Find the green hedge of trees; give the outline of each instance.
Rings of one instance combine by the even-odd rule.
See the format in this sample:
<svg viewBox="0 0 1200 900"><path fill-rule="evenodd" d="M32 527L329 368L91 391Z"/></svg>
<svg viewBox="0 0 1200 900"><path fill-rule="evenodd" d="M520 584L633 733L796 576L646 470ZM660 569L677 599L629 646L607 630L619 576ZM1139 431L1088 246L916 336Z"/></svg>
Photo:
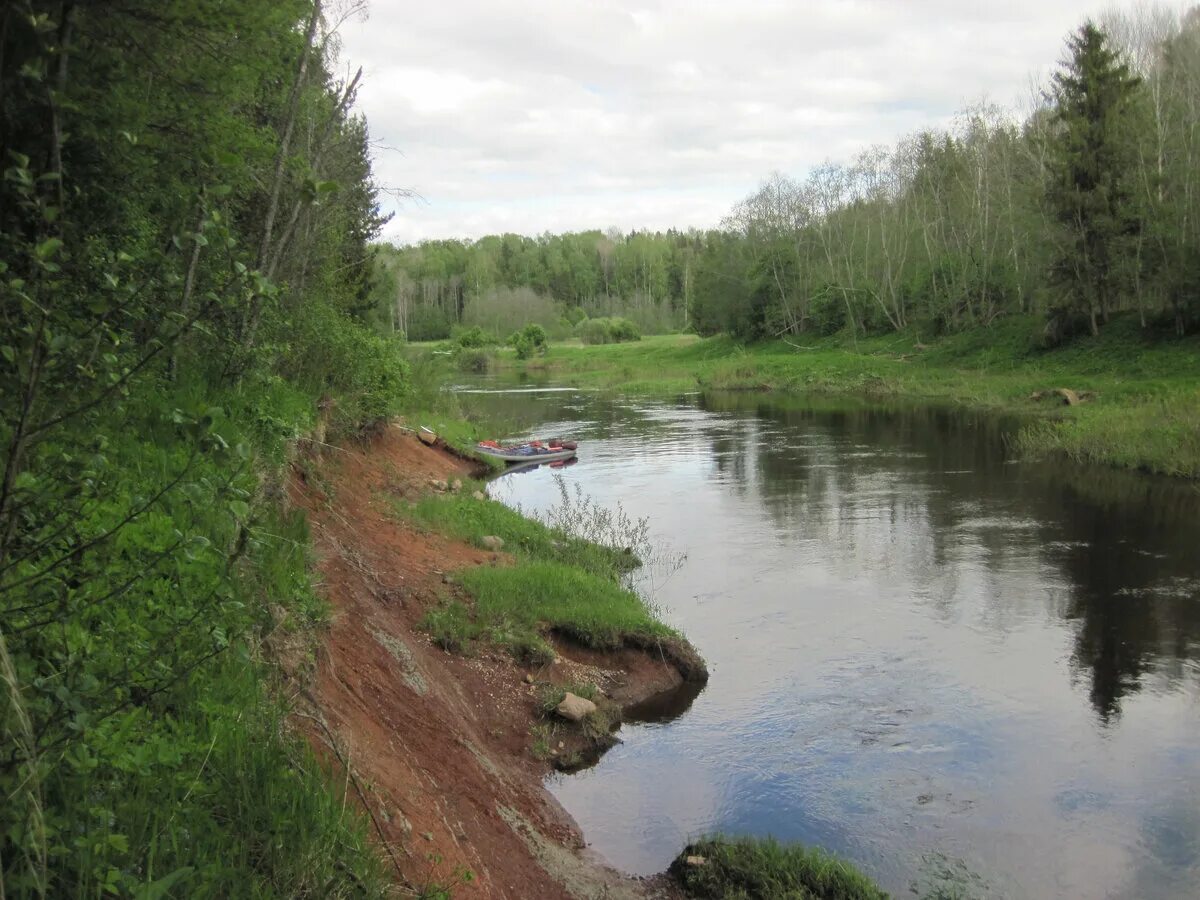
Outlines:
<svg viewBox="0 0 1200 900"><path fill-rule="evenodd" d="M368 164L366 125L351 111L358 80L334 77L335 34L320 2L309 0L12 0L0 12L0 652L0 894L7 896L337 896L381 892L385 881L358 821L328 789L312 757L286 735L260 647L270 633L308 629L326 614L309 583L305 525L279 510L286 444L317 424L319 399L327 425L349 429L390 414L408 382L392 343L365 324L372 307L369 244L381 224Z"/></svg>
<svg viewBox="0 0 1200 900"><path fill-rule="evenodd" d="M732 210L718 229L621 234L593 231L531 238L508 234L467 241L443 240L380 250L381 284L375 300L396 329L415 339L440 338L473 307L487 306L498 291L530 291L557 310L528 313L551 330L563 315L626 316L647 332L681 328L753 339L799 333L872 332L916 328L924 335L989 325L998 315L1044 314L1050 342L1098 328L1113 314L1126 309L1182 333L1200 323L1200 8L1181 15L1150 7L1085 25L1070 37L1058 72L1032 112L1020 120L1011 112L986 103L964 111L949 130L927 130L863 152L849 162L827 162L800 180L777 172Z"/></svg>

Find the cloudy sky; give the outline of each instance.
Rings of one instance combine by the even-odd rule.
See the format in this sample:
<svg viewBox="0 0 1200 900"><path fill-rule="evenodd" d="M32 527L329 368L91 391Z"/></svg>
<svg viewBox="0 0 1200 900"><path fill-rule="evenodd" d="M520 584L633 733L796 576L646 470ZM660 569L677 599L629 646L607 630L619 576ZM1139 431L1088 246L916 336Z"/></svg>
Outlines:
<svg viewBox="0 0 1200 900"><path fill-rule="evenodd" d="M1029 102L1031 78L1044 77L1062 53L1063 37L1086 17L1101 12L1107 0L669 0L610 2L574 0L372 0L368 16L342 25L343 62L365 68L359 100L376 143L375 170L381 185L416 192L422 200L384 201L395 215L384 236L399 243L442 237L474 238L489 233L711 226L774 169L798 176L826 159L845 160L861 149L924 127L951 123L956 111L983 98L1017 109Z"/></svg>

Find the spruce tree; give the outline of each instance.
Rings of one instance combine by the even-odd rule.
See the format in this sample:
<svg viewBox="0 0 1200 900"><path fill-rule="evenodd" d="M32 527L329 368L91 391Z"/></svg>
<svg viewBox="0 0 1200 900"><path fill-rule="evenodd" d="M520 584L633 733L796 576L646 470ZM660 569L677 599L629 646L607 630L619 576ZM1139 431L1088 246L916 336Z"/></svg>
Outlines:
<svg viewBox="0 0 1200 900"><path fill-rule="evenodd" d="M1129 178L1134 166L1136 152L1129 126L1131 106L1140 82L1119 57L1104 32L1089 21L1067 39L1069 57L1053 76L1052 97L1056 127L1051 148L1046 196L1050 208L1062 228L1062 239L1052 266L1052 281L1063 290L1067 310L1086 313L1093 335L1098 333L1097 314L1106 319L1120 286L1125 252L1139 225L1130 200Z"/></svg>

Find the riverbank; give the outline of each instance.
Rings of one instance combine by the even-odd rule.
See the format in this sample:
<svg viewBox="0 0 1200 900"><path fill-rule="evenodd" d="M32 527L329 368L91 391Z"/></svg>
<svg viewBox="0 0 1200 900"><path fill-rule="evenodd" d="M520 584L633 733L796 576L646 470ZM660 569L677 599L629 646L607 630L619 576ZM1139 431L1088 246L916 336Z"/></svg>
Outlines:
<svg viewBox="0 0 1200 900"><path fill-rule="evenodd" d="M569 579L573 590L597 590L607 568L618 564L619 556L574 541L552 545L546 530L475 491L475 465L393 426L363 446L347 445L298 458L288 488L291 503L304 511L310 522L323 592L333 609L329 633L315 654L280 652L302 701L294 720L321 756L352 783L379 841L404 884L428 896L483 897L681 897L670 878L639 880L614 871L587 854L580 830L541 785L548 771L580 764L609 746L622 709L706 675L699 658L681 637L653 619L631 594L584 598L540 593L536 615L522 616L510 599L545 587L546 570ZM575 725L553 711L566 690L589 695L599 712Z"/></svg>
<svg viewBox="0 0 1200 900"><path fill-rule="evenodd" d="M688 335L657 336L630 343L592 346L554 344L546 356L522 362L506 351L495 359L499 369L577 385L656 394L702 389L778 391L874 399L903 399L1017 413L1029 419L1015 438L1015 449L1028 456L1056 454L1077 462L1096 463L1187 478L1200 478L1200 338L1144 334L1133 319L1114 320L1098 338L1082 338L1055 350L1039 349L1037 320L1012 318L990 328L923 342L915 335L895 335L855 340L842 336L740 345L725 337L703 339ZM1067 406L1060 387L1080 402Z"/></svg>

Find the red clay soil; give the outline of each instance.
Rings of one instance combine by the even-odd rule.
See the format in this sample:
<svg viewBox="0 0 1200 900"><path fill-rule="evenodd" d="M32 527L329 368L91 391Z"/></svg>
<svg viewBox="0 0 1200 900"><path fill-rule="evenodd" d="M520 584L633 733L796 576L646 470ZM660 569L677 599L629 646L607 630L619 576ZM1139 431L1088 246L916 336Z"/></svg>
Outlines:
<svg viewBox="0 0 1200 900"><path fill-rule="evenodd" d="M526 682L527 673L539 681L593 680L622 705L681 682L675 667L636 649L609 655L560 646L561 662L531 674L506 654L486 651L469 658L451 655L432 644L417 625L425 611L455 589L447 573L469 566L506 564L508 558L402 524L392 512L397 498L413 498L471 474L471 464L440 449L424 445L398 425L365 443L321 450L295 463L289 485L290 501L307 512L318 556L320 586L334 609L332 621L301 694L309 705L294 718L318 752L337 767L349 766L360 797L398 871L398 881L412 888L451 884L454 897L532 898L673 896L673 888L662 879L644 881L621 875L589 857L577 826L541 785L550 763L533 757L531 730L539 722L537 685Z"/></svg>

